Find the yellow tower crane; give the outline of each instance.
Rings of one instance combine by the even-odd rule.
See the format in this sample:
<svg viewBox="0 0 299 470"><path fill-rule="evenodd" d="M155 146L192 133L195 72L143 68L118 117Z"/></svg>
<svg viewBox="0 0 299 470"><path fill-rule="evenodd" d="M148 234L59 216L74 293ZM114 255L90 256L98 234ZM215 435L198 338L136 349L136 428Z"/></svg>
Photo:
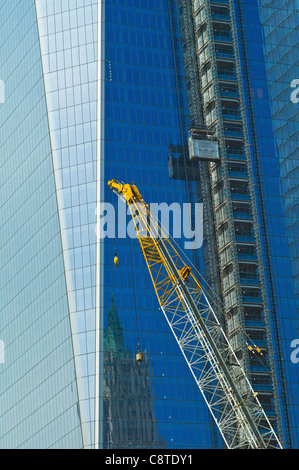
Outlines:
<svg viewBox="0 0 299 470"><path fill-rule="evenodd" d="M201 285L194 275L191 268L184 261L163 229L152 216L136 185L123 183L113 180L108 182L111 189L120 197L125 200L130 210L139 243L150 274L155 291L162 311L209 409L228 448L231 449L244 448L258 449L283 448L261 404L231 346Z"/></svg>

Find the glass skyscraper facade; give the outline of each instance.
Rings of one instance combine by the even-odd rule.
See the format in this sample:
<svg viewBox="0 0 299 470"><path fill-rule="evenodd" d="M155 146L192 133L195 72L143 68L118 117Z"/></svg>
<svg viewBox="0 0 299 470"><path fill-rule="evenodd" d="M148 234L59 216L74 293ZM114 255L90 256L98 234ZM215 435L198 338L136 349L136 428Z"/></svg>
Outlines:
<svg viewBox="0 0 299 470"><path fill-rule="evenodd" d="M298 1L274 2L263 2L254 0L249 2L235 2L239 27L244 33L243 41L245 45L243 56L247 62L247 100L250 124L255 130L255 140L251 139L253 159L255 154L256 183L260 188L260 198L264 207L264 221L265 227L263 240L264 248L264 262L267 273L268 294L270 299L275 355L280 378L279 393L282 404L282 414L284 423L285 437L288 446L298 447L298 368L290 359L290 344L298 335L298 173L299 169L298 146L298 105L292 98L292 83L298 75Z"/></svg>
<svg viewBox="0 0 299 470"><path fill-rule="evenodd" d="M52 152L49 134L48 116L45 93L35 6L34 2L1 2L1 75L5 85L5 102L1 106L1 309L1 338L5 346L4 361L1 365L1 448L82 447L82 437L77 385L64 264L62 255L61 232L57 208L57 199L52 160Z"/></svg>
<svg viewBox="0 0 299 470"><path fill-rule="evenodd" d="M224 307L218 313L236 353L285 447L298 447L299 364L291 361L291 342L298 337L299 278L298 269L298 190L299 178L298 135L298 103L291 100L292 84L298 74L298 6L296 1L236 0L1 0L0 5L0 78L5 87L5 97L0 102L1 228L1 295L0 338L4 345L4 359L0 365L0 448L41 448L162 449L223 448L223 441L162 313L137 240L125 234L130 219L123 204L108 187L108 180L134 181L147 203L203 203L204 219L203 245L186 253ZM188 150L189 129L212 131L219 144L220 162L190 161ZM99 238L100 206L107 202L113 205L116 225L115 237ZM261 347L263 358L257 358L246 345ZM141 368L134 358L140 347L145 359ZM120 262L117 269L113 262L116 250ZM184 238L175 240L183 249Z"/></svg>

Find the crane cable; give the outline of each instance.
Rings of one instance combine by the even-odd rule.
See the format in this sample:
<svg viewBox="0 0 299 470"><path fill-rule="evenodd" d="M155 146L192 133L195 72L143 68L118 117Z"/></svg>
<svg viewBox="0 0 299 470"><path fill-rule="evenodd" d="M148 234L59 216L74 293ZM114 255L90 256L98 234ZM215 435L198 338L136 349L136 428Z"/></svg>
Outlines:
<svg viewBox="0 0 299 470"><path fill-rule="evenodd" d="M137 310L137 305L136 301L135 288L133 270L133 258L130 237L128 237L129 241L130 262L131 266L132 284L133 293L133 297L135 316L137 334L138 350L138 351L136 355L136 359L139 365L141 366L144 359L144 357L142 353L141 354L140 343L140 334L138 321Z"/></svg>
<svg viewBox="0 0 299 470"><path fill-rule="evenodd" d="M141 366L144 359L144 357L140 349L140 338L138 322L137 311L136 300L134 279L133 272L133 261L131 245L130 241L130 237L128 237L129 239L129 243L130 261L131 265L132 283L133 295L134 305L135 317L137 333L138 349L138 351L136 355L136 359L139 365ZM114 238L114 263L116 267L118 269L119 261L117 253L117 250L116 235Z"/></svg>

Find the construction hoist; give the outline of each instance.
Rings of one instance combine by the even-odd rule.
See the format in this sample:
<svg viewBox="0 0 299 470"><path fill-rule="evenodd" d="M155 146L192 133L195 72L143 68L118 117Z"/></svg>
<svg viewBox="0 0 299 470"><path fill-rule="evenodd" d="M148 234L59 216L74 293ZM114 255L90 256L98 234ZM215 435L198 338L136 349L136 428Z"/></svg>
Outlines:
<svg viewBox="0 0 299 470"><path fill-rule="evenodd" d="M111 180L107 183L113 191L127 203L133 220L138 240L151 277L154 288L161 308L173 334L221 434L226 445L230 449L245 448L258 449L283 448L271 424L238 359L228 339L202 286L193 274L192 269L185 263L175 247L169 236L152 216L136 185Z"/></svg>

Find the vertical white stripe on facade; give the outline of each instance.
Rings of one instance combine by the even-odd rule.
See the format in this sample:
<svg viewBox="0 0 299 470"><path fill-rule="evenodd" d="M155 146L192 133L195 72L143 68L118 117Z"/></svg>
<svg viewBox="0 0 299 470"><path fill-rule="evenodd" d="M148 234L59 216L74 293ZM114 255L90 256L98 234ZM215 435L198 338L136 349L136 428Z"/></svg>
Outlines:
<svg viewBox="0 0 299 470"><path fill-rule="evenodd" d="M103 271L101 268L103 252L101 240L97 236L96 247L96 304L95 327L96 336L95 353L95 428L94 446L96 450L101 448L103 440L102 431L102 384L101 380L103 367L103 309L102 307L103 297L102 293L103 289ZM96 190L97 194L97 205L103 201L104 187L104 176L103 172L104 168L104 101L105 71L104 28L104 16L105 12L104 7L104 1L98 0L98 38L97 87L98 98L97 103L97 186ZM96 233L99 233L98 228L99 219L97 216L97 222Z"/></svg>

